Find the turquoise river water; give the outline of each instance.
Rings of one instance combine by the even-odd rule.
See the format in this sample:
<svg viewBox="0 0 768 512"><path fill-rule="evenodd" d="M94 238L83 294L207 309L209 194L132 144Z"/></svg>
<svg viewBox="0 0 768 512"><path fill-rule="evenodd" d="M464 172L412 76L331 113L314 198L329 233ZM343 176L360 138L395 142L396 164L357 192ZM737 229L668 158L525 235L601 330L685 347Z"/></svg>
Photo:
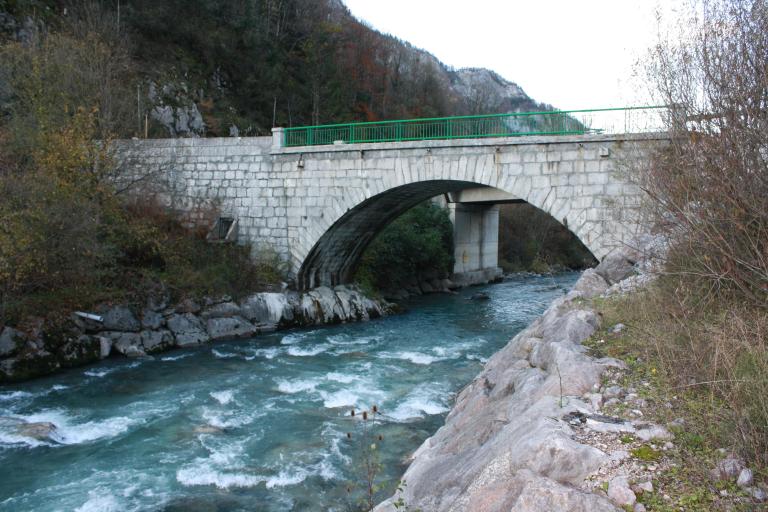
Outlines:
<svg viewBox="0 0 768 512"><path fill-rule="evenodd" d="M0 387L0 417L57 424L55 443L22 438L7 422L0 424L0 511L188 511L192 512L349 510L347 489L362 477L362 423L349 415L350 408L377 405L382 412L369 432L385 437L377 447L382 466L383 496L388 495L404 470L406 457L440 427L456 393L482 369L482 363L574 283L579 274L571 273L548 277L517 277L493 286L466 289L457 295L432 295L410 302L408 312L369 322L293 331L163 353L153 358L137 360L115 359L19 385ZM489 293L490 301L472 301L467 299L479 290Z"/></svg>

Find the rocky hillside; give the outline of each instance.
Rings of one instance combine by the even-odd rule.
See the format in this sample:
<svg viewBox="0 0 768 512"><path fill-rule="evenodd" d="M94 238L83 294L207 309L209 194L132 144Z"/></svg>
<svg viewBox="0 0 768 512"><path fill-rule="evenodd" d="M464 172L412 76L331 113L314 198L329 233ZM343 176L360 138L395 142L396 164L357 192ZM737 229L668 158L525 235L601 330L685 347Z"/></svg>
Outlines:
<svg viewBox="0 0 768 512"><path fill-rule="evenodd" d="M427 52L394 37L376 31L353 17L341 0L264 0L222 2L214 0L138 0L127 2L106 2L39 0L20 0L0 3L0 33L4 39L31 40L36 31L63 30L79 35L96 33L109 44L125 46L133 59L133 81L129 103L133 114L125 121L121 136L193 136L259 135L268 133L271 127L355 121L538 110L549 107L531 100L520 87L485 69L452 69Z"/></svg>

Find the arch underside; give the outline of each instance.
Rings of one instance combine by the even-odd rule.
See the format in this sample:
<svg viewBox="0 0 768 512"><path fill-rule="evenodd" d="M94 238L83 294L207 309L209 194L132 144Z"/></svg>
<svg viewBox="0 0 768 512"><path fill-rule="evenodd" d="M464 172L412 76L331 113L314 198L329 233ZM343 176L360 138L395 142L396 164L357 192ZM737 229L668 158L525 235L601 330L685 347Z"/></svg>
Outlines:
<svg viewBox="0 0 768 512"><path fill-rule="evenodd" d="M320 285L333 286L350 281L363 252L381 230L398 217L421 202L436 196L482 185L472 182L449 180L435 180L419 182L396 187L366 200L348 211L332 225L314 246L304 261L297 275L297 283L300 289L309 289Z"/></svg>

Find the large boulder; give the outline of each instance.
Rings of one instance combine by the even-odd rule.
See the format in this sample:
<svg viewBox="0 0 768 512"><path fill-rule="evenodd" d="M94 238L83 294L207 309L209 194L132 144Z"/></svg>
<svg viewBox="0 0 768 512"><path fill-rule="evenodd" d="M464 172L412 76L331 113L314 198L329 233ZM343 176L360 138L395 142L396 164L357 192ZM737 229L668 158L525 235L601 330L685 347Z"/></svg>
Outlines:
<svg viewBox="0 0 768 512"><path fill-rule="evenodd" d="M103 316L103 326L104 330L111 331L138 332L141 328L141 324L136 318L132 311L126 306L119 305L108 310Z"/></svg>
<svg viewBox="0 0 768 512"><path fill-rule="evenodd" d="M141 337L138 333L128 332L111 331L102 333L101 335L108 338L112 341L112 347L121 354L128 357L138 357L146 355L141 341Z"/></svg>
<svg viewBox="0 0 768 512"><path fill-rule="evenodd" d="M251 323L239 316L234 316L225 318L209 318L207 322L207 330L210 337L213 341L228 339L242 338L252 336L257 332L257 328Z"/></svg>
<svg viewBox="0 0 768 512"><path fill-rule="evenodd" d="M190 313L178 314L170 316L167 320L167 326L174 336L176 345L182 347L196 345L210 341L210 337L200 319Z"/></svg>
<svg viewBox="0 0 768 512"><path fill-rule="evenodd" d="M169 330L160 330L156 331L148 330L140 332L141 344L145 353L152 353L164 351L174 345L174 338L172 334Z"/></svg>
<svg viewBox="0 0 768 512"><path fill-rule="evenodd" d="M593 269L588 269L584 271L572 290L574 291L581 292L583 298L588 299L596 297L604 293L608 289L609 285L604 278Z"/></svg>
<svg viewBox="0 0 768 512"><path fill-rule="evenodd" d="M99 343L99 355L100 359L105 359L110 355L112 348L112 341L110 338L103 336L96 336Z"/></svg>
<svg viewBox="0 0 768 512"><path fill-rule="evenodd" d="M600 320L595 312L587 310L572 310L560 317L544 322L541 328L542 338L553 341L567 341L573 343L580 343L590 337L600 325Z"/></svg>
<svg viewBox="0 0 768 512"><path fill-rule="evenodd" d="M16 353L18 349L23 342L23 333L10 327L5 327L0 334L0 357L8 357Z"/></svg>
<svg viewBox="0 0 768 512"><path fill-rule="evenodd" d="M302 304L301 306L304 323L317 325L337 323L344 321L345 311L336 294L331 288L325 286L321 286L306 293L302 296Z"/></svg>
<svg viewBox="0 0 768 512"><path fill-rule="evenodd" d="M336 295L338 303L342 313L342 321L349 321L366 320L381 316L382 312L381 306L377 302L370 299L354 288L342 285L338 285L333 290Z"/></svg>
<svg viewBox="0 0 768 512"><path fill-rule="evenodd" d="M142 329L147 330L156 330L161 328L165 324L165 320L163 316L158 312L148 307L143 310L142 315L141 323Z"/></svg>
<svg viewBox="0 0 768 512"><path fill-rule="evenodd" d="M17 427L17 434L21 436L31 438L40 441L48 441L53 440L52 436L57 432L57 428L55 424L48 422L22 422Z"/></svg>
<svg viewBox="0 0 768 512"><path fill-rule="evenodd" d="M600 264L595 268L595 272L605 279L608 284L612 285L630 276L635 271L634 264L638 261L639 255L637 251L627 248L622 247L614 250L604 257Z"/></svg>

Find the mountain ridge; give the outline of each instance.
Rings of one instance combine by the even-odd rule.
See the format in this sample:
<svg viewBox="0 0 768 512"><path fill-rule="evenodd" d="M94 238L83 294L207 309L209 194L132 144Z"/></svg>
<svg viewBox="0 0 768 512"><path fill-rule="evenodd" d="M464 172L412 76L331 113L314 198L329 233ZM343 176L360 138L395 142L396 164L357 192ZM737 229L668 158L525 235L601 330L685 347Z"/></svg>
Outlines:
<svg viewBox="0 0 768 512"><path fill-rule="evenodd" d="M108 41L126 40L135 65L136 117L148 120L144 129L149 136L223 136L268 134L272 126L292 126L539 110L552 108L529 97L520 86L485 68L451 68L429 52L394 36L380 32L353 16L342 0L235 0L223 3L216 0L135 0L122 6L118 17L117 4L93 4L84 0L64 3L56 0L18 0L0 9L0 30L8 40L30 38L30 27L41 26L57 30L97 31ZM136 127L132 136L144 136Z"/></svg>

